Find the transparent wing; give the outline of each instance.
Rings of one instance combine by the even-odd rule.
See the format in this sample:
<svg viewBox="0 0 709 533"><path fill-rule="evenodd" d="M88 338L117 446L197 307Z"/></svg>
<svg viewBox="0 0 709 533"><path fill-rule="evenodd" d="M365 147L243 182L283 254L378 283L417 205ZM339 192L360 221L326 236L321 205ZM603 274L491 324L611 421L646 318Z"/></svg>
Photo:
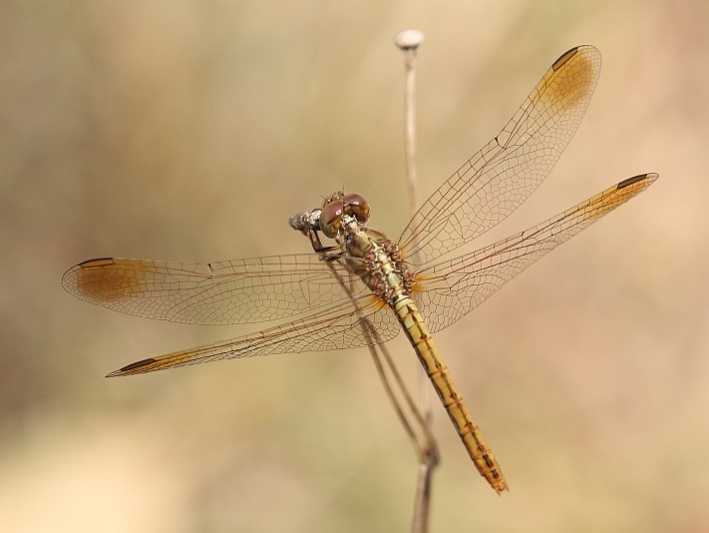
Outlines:
<svg viewBox="0 0 709 533"><path fill-rule="evenodd" d="M326 351L365 346L372 341L364 332L366 325L361 321L370 320L376 332L376 342L385 342L396 336L401 329L395 315L390 310L374 297L370 295L360 297L354 301L361 311L356 312L352 301L346 299L341 303L311 316L285 324L234 339L196 348L147 359L133 363L111 373L106 377L112 377L138 374L182 366L209 362L217 360L282 353L292 353L312 351Z"/></svg>
<svg viewBox="0 0 709 533"><path fill-rule="evenodd" d="M252 323L284 318L325 307L339 300L348 298L330 268L351 285L354 297L364 291L364 286L337 261L331 261L327 265L315 254L297 254L209 263L182 263L135 259L113 258L93 259L76 265L65 273L62 284L69 293L85 301L127 314L143 317L192 324L219 324Z"/></svg>
<svg viewBox="0 0 709 533"><path fill-rule="evenodd" d="M570 49L555 62L501 132L442 185L422 206L402 234L398 241L408 262L424 264L445 254L481 235L505 218L524 202L546 177L578 128L599 76L601 59L599 51L590 45Z"/></svg>
<svg viewBox="0 0 709 533"><path fill-rule="evenodd" d="M504 284L560 244L569 239L604 215L643 191L658 178L658 174L646 174L629 178L568 210L534 227L469 254L422 269L416 276L422 291L415 296L431 332L439 331L449 326L483 302Z"/></svg>

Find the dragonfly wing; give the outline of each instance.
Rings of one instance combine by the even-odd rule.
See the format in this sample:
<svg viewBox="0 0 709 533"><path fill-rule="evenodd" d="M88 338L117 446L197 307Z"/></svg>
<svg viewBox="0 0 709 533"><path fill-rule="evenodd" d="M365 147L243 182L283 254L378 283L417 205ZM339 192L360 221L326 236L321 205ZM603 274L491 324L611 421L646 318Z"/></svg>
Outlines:
<svg viewBox="0 0 709 533"><path fill-rule="evenodd" d="M355 300L360 312L355 312L352 301L346 300L321 312L308 317L237 338L205 346L173 353L136 362L110 373L107 377L124 376L219 360L282 353L292 353L314 351L326 351L365 346L369 344L384 342L396 336L400 329L397 319L391 311L373 296L363 296ZM370 335L364 334L365 327ZM370 334L376 330L375 337Z"/></svg>
<svg viewBox="0 0 709 533"><path fill-rule="evenodd" d="M504 284L560 244L566 241L609 212L644 190L658 178L658 174L646 174L627 179L568 210L534 227L469 254L422 269L417 277L422 289L416 298L432 332L440 331L452 324L484 301Z"/></svg>
<svg viewBox="0 0 709 533"><path fill-rule="evenodd" d="M365 287L337 261L331 261L326 264L315 254L296 254L209 263L185 263L119 258L93 259L76 265L65 273L62 284L69 293L85 301L127 314L148 318L194 324L221 324L252 323L280 319L319 309L347 296L330 268L351 285L355 296Z"/></svg>
<svg viewBox="0 0 709 533"><path fill-rule="evenodd" d="M435 192L421 207L402 234L399 242L408 262L423 264L455 249L483 234L506 217L525 201L547 176L574 134L585 112L599 76L601 59L598 50L591 46L580 46L565 53L549 69L513 117L496 137L468 161Z"/></svg>

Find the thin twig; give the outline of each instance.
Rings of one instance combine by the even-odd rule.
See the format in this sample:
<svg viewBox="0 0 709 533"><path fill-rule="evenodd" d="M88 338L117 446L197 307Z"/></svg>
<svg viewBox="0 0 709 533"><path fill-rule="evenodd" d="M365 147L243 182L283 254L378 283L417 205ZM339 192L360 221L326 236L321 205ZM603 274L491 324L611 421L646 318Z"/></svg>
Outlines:
<svg viewBox="0 0 709 533"><path fill-rule="evenodd" d="M373 323L363 315L349 283L334 266L338 254L333 254L333 248L323 246L319 236L319 218L321 210L317 209L313 211L294 215L290 220L290 226L309 237L313 250L319 255L354 306L358 316L358 323L365 336L367 345L386 393L416 452L419 462L419 475L414 509L415 509L412 531L416 533L423 533L427 532L431 472L438 462L438 449L434 438L406 386L385 344L383 344Z"/></svg>
<svg viewBox="0 0 709 533"><path fill-rule="evenodd" d="M363 315L350 285L334 267L333 258L328 252L333 249L322 246L319 235L319 223L320 209L292 216L289 225L308 236L314 251L320 255L356 309L359 325L364 333L369 351L388 397L417 454L419 465L411 533L426 533L428 528L432 474L439 461L438 448L430 428L430 406L428 378L419 366L419 388L421 404L427 407L422 415L403 381L387 348L381 341L373 323ZM409 31L398 35L396 41L398 46L407 52L406 119L407 172L409 187L410 208L413 214L417 211L418 195L415 164L415 136L414 61L416 48L423 38L421 32ZM421 382L421 374L425 381Z"/></svg>
<svg viewBox="0 0 709 533"><path fill-rule="evenodd" d="M395 36L395 43L405 54L406 81L405 90L405 140L406 168L411 218L416 217L419 207L419 195L416 162L416 104L415 81L415 61L418 48L423 40L423 34L416 30L407 30ZM417 371L420 407L423 412L424 435L425 439L424 453L419 455L420 460L418 480L415 499L412 533L425 533L428 529L428 522L432 477L433 470L438 463L438 455L437 446L430 430L432 416L429 380L422 367ZM413 243L416 250L416 243Z"/></svg>
<svg viewBox="0 0 709 533"><path fill-rule="evenodd" d="M419 201L418 180L416 164L416 119L415 62L418 48L423 40L423 34L416 30L407 30L395 36L395 43L405 54L406 79L405 84L405 155L410 215L414 216L419 208Z"/></svg>

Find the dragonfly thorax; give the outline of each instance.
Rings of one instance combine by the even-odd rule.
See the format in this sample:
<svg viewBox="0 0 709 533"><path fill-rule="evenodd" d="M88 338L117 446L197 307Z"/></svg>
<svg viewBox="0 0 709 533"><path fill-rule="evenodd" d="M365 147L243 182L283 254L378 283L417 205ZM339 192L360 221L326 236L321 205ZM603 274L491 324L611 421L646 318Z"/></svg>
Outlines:
<svg viewBox="0 0 709 533"><path fill-rule="evenodd" d="M384 234L361 225L353 231L349 231L343 238L342 245L344 258L351 270L360 277L373 293L383 301L389 303L397 296L403 294L410 294L414 284L414 275L402 259L398 245L392 241Z"/></svg>

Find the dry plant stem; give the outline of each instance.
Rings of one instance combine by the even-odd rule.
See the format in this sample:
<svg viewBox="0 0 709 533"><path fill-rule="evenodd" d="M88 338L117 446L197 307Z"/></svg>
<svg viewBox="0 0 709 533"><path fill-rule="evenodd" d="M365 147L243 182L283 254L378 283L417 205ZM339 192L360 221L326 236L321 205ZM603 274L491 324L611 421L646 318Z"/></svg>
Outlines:
<svg viewBox="0 0 709 533"><path fill-rule="evenodd" d="M416 106L415 75L416 57L418 46L423 39L422 35L415 35L413 43L410 38L402 45L399 40L400 34L397 38L397 43L405 53L406 80L405 85L405 139L406 169L410 212L412 219L416 214L420 206L416 162ZM429 424L432 418L429 381L423 369L418 371L419 393L421 408L424 414L424 418Z"/></svg>
<svg viewBox="0 0 709 533"><path fill-rule="evenodd" d="M395 42L405 54L406 81L405 86L405 140L406 168L410 213L413 219L419 208L419 195L416 164L416 117L415 66L417 50L423 39L423 34L415 30L409 30L396 36ZM437 446L430 430L432 416L429 379L423 368L418 366L418 384L420 408L423 413L422 421L425 440L423 453L419 453L419 473L414 504L414 513L411 532L424 533L428 530L428 522L432 477L433 471L439 460Z"/></svg>
<svg viewBox="0 0 709 533"><path fill-rule="evenodd" d="M412 533L427 533L431 473L439 461L437 445L428 425L424 420L410 394L385 344L380 343L376 329L371 322L360 315L360 325L368 341L368 348L387 395L419 458L419 468ZM307 232L314 250L319 253L359 313L359 308L351 292L351 288L327 260L317 232L312 229Z"/></svg>
<svg viewBox="0 0 709 533"><path fill-rule="evenodd" d="M405 102L406 111L405 136L406 164L410 212L412 219L419 210L419 195L415 155L416 145L415 72L416 49L409 49L406 53L406 82ZM424 370L419 368L418 376L420 405L423 412L426 423L430 424L432 417L430 394L430 383Z"/></svg>
<svg viewBox="0 0 709 533"><path fill-rule="evenodd" d="M405 96L405 140L406 168L408 191L410 213L412 217L418 210L420 205L415 157L416 141L415 76L415 69L416 49L407 49L405 63L406 69Z"/></svg>
<svg viewBox="0 0 709 533"><path fill-rule="evenodd" d="M362 316L350 286L331 265L330 270L354 305L360 318L359 323L366 338L369 351L388 397L418 456L419 465L411 533L427 533L428 527L432 474L439 461L438 448L430 429L430 399L427 377L424 371L419 367L419 389L426 392L423 402L426 407L426 414L422 415L412 398L386 346L381 343L375 327L370 321ZM407 173L409 185L410 207L413 212L417 211L418 196L416 174L414 163L415 150L414 76L415 47L401 47L407 52L406 117ZM320 254L325 264L330 265L326 252L328 248L322 246L316 224L303 219L293 227L300 230L309 237L314 251Z"/></svg>

